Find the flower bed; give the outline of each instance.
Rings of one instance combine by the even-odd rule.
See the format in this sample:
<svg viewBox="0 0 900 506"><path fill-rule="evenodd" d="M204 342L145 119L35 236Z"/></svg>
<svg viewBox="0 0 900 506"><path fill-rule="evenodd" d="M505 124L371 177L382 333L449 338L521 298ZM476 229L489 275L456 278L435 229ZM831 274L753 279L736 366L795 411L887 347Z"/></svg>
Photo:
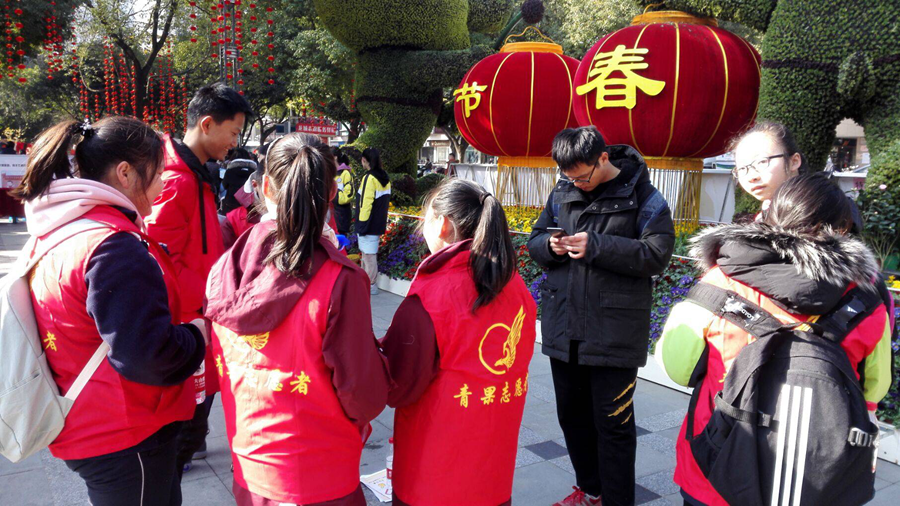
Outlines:
<svg viewBox="0 0 900 506"><path fill-rule="evenodd" d="M422 237L417 231L420 219L412 217L419 214L420 208L396 208L388 218L388 227L382 238L379 254L379 272L394 279L412 280L419 263L430 254ZM684 299L690 289L699 279L700 273L692 259L686 257L688 236L680 236L677 240L675 253L667 270L656 279L653 292L653 307L651 313L651 333L648 352L652 354L672 307ZM529 257L527 246L528 235L513 231L512 240L516 253L518 270L538 306L538 316L540 319L541 285L547 274ZM896 373L890 392L880 404L878 414L879 419L900 427L900 349L900 338L892 342ZM521 223L521 227L530 230L540 211L533 208L507 208L509 223ZM890 278L889 286L900 285L898 281ZM900 328L900 308L895 312Z"/></svg>

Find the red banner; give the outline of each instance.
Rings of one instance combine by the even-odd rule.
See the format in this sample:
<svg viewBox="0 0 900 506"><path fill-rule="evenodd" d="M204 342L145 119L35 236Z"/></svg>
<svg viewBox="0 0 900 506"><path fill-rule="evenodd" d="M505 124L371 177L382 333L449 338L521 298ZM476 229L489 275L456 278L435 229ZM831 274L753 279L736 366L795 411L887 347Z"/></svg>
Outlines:
<svg viewBox="0 0 900 506"><path fill-rule="evenodd" d="M305 133L322 136L337 136L337 124L328 124L308 122L298 122L296 126L296 132Z"/></svg>

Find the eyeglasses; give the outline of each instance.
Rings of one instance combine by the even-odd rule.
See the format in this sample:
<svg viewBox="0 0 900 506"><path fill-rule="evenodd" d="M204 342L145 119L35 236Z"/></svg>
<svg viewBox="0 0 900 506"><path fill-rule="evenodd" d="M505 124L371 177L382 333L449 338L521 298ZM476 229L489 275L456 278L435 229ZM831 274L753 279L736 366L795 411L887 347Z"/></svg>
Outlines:
<svg viewBox="0 0 900 506"><path fill-rule="evenodd" d="M749 175L752 169L754 174L758 175L763 171L768 169L773 159L782 158L786 158L787 154L779 154L761 158L747 165L740 167L736 167L733 171L733 178L738 179Z"/></svg>
<svg viewBox="0 0 900 506"><path fill-rule="evenodd" d="M599 162L594 164L587 178L571 178L565 175L561 169L558 169L557 172L561 179L561 180L571 184L580 183L588 183L590 182L594 172L598 166Z"/></svg>

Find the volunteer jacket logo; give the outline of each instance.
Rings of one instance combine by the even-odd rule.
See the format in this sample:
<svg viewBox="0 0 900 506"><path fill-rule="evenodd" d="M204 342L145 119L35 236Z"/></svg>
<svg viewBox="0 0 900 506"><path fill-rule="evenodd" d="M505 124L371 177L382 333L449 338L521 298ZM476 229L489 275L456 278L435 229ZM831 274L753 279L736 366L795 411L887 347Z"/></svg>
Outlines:
<svg viewBox="0 0 900 506"><path fill-rule="evenodd" d="M521 338L521 332L525 316L524 306L520 306L518 313L513 322L511 327L501 323L497 323L488 328L479 344L479 357L482 364L489 372L495 375L502 375L512 368L516 358L516 348ZM485 360L485 344L492 332L497 328L505 329L508 333L505 341L502 346L502 356L491 365L489 360Z"/></svg>

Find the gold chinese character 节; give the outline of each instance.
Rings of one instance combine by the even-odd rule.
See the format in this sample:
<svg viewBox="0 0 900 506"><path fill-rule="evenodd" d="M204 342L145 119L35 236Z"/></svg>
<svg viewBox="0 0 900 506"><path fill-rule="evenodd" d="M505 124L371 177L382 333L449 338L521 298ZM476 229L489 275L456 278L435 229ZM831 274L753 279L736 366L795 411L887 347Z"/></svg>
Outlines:
<svg viewBox="0 0 900 506"><path fill-rule="evenodd" d="M470 113L480 105L481 95L487 89L487 85L479 86L477 82L470 83L466 83L460 88L454 91L453 94L456 98L456 102L463 102L464 113L466 118L470 117Z"/></svg>
<svg viewBox="0 0 900 506"><path fill-rule="evenodd" d="M221 356L216 355L216 366L218 373L219 377L223 376L224 372L223 364Z"/></svg>
<svg viewBox="0 0 900 506"><path fill-rule="evenodd" d="M485 405L489 405L493 402L495 397L496 387L493 386L489 387L484 387L484 395L481 399Z"/></svg>
<svg viewBox="0 0 900 506"><path fill-rule="evenodd" d="M56 342L56 338L54 334L48 331L46 338L42 341L46 344L45 348L53 351L57 351L57 347L55 343Z"/></svg>
<svg viewBox="0 0 900 506"><path fill-rule="evenodd" d="M290 393L299 393L304 395L308 395L308 385L311 380L310 378L303 370L299 375L297 375L295 380L291 381L290 384L293 388Z"/></svg>
<svg viewBox="0 0 900 506"><path fill-rule="evenodd" d="M597 92L595 108L599 110L605 107L625 107L631 110L636 106L637 89L650 96L656 96L664 89L666 82L654 80L637 75L634 71L648 68L649 64L644 61L644 56L650 51L646 48L638 48L628 49L623 45L619 45L611 52L597 53L593 59L593 67L588 74L589 81L576 88L576 94L584 95L594 90ZM613 73L618 71L625 77L619 78L609 78Z"/></svg>
<svg viewBox="0 0 900 506"><path fill-rule="evenodd" d="M516 380L515 389L515 396L518 397L522 396L524 393L522 386L522 380L523 379L519 378Z"/></svg>
<svg viewBox="0 0 900 506"><path fill-rule="evenodd" d="M473 394L468 390L468 385L464 384L461 388L459 394L455 395L453 398L460 399L460 403L461 407L468 408L468 397Z"/></svg>
<svg viewBox="0 0 900 506"><path fill-rule="evenodd" d="M503 389L500 403L509 403L511 399L510 400L509 383L507 382L506 381Z"/></svg>
<svg viewBox="0 0 900 506"><path fill-rule="evenodd" d="M278 381L278 377L281 373L281 371L277 369L269 372L265 386L271 390L278 392L282 391L283 387L283 383Z"/></svg>

